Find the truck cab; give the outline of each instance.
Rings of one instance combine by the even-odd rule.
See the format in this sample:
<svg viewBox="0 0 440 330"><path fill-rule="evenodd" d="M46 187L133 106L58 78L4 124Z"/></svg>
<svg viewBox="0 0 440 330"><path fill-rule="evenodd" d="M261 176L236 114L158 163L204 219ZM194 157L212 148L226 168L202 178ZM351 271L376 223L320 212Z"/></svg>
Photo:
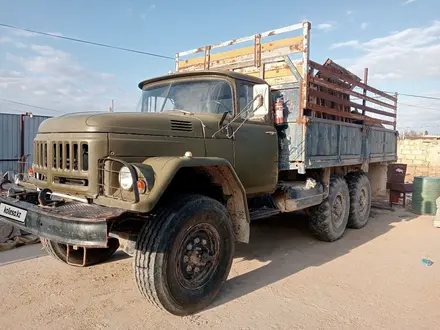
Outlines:
<svg viewBox="0 0 440 330"><path fill-rule="evenodd" d="M240 178L247 194L254 194L265 193L273 191L277 183L278 177L278 158L277 135L274 126L269 92L271 88L263 79L229 71L213 70L207 70L200 72L183 72L145 81L139 84L142 91L141 112L154 113L172 113L181 116L180 122L176 124L173 130L192 131L187 121L191 121L193 126L201 128L203 135L200 141L188 140L187 151L191 151L194 156L207 157L220 157L229 161ZM204 144L203 148L198 153L190 146L194 143ZM265 173L265 176L255 176L254 173ZM254 171L248 171L251 163Z"/></svg>

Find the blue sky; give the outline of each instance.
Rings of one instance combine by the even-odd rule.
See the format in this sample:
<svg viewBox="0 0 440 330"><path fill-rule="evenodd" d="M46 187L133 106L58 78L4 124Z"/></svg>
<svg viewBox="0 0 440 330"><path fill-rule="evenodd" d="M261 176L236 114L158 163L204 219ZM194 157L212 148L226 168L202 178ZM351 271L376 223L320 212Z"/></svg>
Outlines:
<svg viewBox="0 0 440 330"><path fill-rule="evenodd" d="M275 6L270 8L267 1L165 1L56 1L52 0L30 1L14 1L0 0L0 22L11 25L161 54L173 57L176 52L297 23L304 19L312 21L311 58L320 63L329 57L360 75L365 66L369 66L371 83L383 90L440 96L440 2L435 0L329 1L277 1ZM106 110L114 98L117 110L134 110L140 94L136 83L146 78L167 73L175 67L173 61L24 33L0 27L0 97L64 111ZM440 126L439 111L407 107L404 103L440 109L440 102L401 97L399 127ZM0 101L0 111L7 112L31 110ZM47 111L32 109L35 114L56 114ZM437 127L426 129L440 132Z"/></svg>

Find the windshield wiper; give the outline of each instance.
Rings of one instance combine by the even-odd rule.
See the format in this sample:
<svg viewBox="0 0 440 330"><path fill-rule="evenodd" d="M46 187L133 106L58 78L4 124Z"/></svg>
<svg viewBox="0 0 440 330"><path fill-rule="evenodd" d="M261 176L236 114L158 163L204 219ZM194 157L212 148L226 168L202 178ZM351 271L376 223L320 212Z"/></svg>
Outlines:
<svg viewBox="0 0 440 330"><path fill-rule="evenodd" d="M166 95L165 95L163 104L161 108L160 112L163 112L167 99L168 99L172 84L172 82L171 82L167 91Z"/></svg>

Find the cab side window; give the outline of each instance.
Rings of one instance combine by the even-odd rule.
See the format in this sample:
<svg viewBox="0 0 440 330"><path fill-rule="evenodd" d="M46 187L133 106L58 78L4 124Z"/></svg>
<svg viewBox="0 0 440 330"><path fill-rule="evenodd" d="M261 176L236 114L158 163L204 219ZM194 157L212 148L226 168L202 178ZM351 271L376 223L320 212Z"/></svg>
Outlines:
<svg viewBox="0 0 440 330"><path fill-rule="evenodd" d="M251 119L250 115L252 111L252 104L251 104L254 97L253 94L253 85L249 83L241 82L239 82L238 87L238 93L239 109L240 117L243 119Z"/></svg>

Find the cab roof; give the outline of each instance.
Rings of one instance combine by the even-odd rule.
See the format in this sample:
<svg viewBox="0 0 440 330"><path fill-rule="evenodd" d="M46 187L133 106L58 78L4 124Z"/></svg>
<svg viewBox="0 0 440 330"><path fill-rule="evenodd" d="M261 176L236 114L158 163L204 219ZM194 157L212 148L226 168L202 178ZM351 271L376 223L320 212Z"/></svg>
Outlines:
<svg viewBox="0 0 440 330"><path fill-rule="evenodd" d="M142 89L144 85L156 82L163 81L176 78L188 77L211 76L222 76L240 80L242 80L257 84L267 84L263 79L232 71L220 70L200 70L202 71L179 72L161 76L145 80L139 83L139 88Z"/></svg>

